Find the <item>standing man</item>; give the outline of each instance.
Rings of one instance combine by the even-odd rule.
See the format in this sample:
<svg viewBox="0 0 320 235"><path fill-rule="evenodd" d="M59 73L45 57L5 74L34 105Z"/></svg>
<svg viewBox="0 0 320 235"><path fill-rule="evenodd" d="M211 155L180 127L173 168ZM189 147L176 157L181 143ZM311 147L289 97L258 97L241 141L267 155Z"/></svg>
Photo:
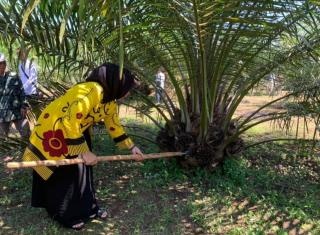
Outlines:
<svg viewBox="0 0 320 235"><path fill-rule="evenodd" d="M269 96L273 96L275 92L276 73L275 75L275 73L271 73L267 76L268 84L268 90Z"/></svg>
<svg viewBox="0 0 320 235"><path fill-rule="evenodd" d="M158 105L161 101L162 97L162 93L165 87L165 78L164 69L161 67L160 67L157 73L155 78L156 86L156 102Z"/></svg>
<svg viewBox="0 0 320 235"><path fill-rule="evenodd" d="M35 63L31 60L31 61L27 58L28 56L28 50L24 48L19 48L18 51L19 64L18 68L19 72L19 76L22 82L25 93L27 97L31 98L38 95L37 87L37 71Z"/></svg>
<svg viewBox="0 0 320 235"><path fill-rule="evenodd" d="M14 123L16 128L19 132L22 137L29 137L30 133L30 129L28 121L26 118L26 116L29 106L25 99L25 95L21 81L18 76L14 73L10 72L6 72L7 61L4 55L0 52L0 137L4 137L8 136L9 129L12 122Z"/></svg>

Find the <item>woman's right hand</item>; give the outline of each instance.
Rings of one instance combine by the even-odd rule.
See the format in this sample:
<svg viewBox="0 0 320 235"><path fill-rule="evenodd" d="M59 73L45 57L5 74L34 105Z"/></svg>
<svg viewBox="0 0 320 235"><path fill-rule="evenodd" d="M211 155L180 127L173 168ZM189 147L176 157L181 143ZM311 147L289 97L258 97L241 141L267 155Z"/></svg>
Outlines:
<svg viewBox="0 0 320 235"><path fill-rule="evenodd" d="M144 159L143 153L142 152L137 146L133 146L133 148L131 150L132 154L139 156L134 160L139 161L143 161Z"/></svg>
<svg viewBox="0 0 320 235"><path fill-rule="evenodd" d="M85 153L83 153L80 155L84 161L86 165L93 165L97 164L98 161L96 160L98 160L96 155L93 153L89 151Z"/></svg>

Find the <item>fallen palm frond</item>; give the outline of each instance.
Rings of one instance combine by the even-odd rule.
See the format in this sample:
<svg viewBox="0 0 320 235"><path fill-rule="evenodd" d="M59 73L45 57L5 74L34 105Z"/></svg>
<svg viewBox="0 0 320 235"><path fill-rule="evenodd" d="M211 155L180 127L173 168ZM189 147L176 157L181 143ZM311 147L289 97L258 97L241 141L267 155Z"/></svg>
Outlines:
<svg viewBox="0 0 320 235"><path fill-rule="evenodd" d="M21 156L28 143L29 142L25 139L22 139L18 137L12 138L14 137L0 137L0 157L9 156Z"/></svg>

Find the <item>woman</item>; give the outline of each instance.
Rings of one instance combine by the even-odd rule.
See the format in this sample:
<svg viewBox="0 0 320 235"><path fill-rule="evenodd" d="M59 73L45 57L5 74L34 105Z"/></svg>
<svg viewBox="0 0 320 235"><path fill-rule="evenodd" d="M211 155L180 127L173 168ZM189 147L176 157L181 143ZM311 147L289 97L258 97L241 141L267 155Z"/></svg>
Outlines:
<svg viewBox="0 0 320 235"><path fill-rule="evenodd" d="M38 160L57 160L80 157L84 159L85 164L54 167L41 166L33 168L32 207L44 207L52 218L66 226L75 229L81 229L89 219L97 217L104 219L107 215L106 211L99 209L96 201L93 183L92 165L97 164L97 156L91 152L91 140L89 130L92 125L103 120L109 133L119 148L126 148L131 150L132 154L139 154L142 160L142 153L139 148L134 145L132 141L125 133L119 121L116 100L122 99L128 95L130 90L136 86L136 82L129 70L124 69L121 80L119 74L119 66L109 63L105 63L93 70L84 83L77 84L66 92L66 94L49 104L40 115L31 135L29 144L25 151L23 158L25 161Z"/></svg>

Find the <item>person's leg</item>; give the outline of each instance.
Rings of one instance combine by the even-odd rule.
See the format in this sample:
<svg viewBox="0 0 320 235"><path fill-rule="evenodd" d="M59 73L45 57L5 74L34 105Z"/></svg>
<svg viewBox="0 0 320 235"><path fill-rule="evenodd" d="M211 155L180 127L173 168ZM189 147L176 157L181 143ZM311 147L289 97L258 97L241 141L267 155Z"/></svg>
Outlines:
<svg viewBox="0 0 320 235"><path fill-rule="evenodd" d="M87 190L87 194L90 195L91 193L91 196L89 196L89 201L92 197L93 200L91 212L90 216L90 219L97 218L97 217L101 219L106 219L108 215L107 211L104 209L99 208L99 207L97 204L95 193L95 188L93 182L93 167L91 166L86 166L87 178L87 184L90 186L87 188L91 190ZM83 135L85 139L90 151L92 151L92 140L89 128L84 131Z"/></svg>
<svg viewBox="0 0 320 235"><path fill-rule="evenodd" d="M46 203L45 207L49 215L55 220L67 227L77 229L83 227L84 223L88 221L92 213L92 208L96 207L95 199L92 192L89 181L89 173L86 165L82 164L75 165L61 166L55 170L53 175L46 181L46 187L45 198L44 200Z"/></svg>
<svg viewBox="0 0 320 235"><path fill-rule="evenodd" d="M30 126L28 120L25 118L22 119L13 121L17 130L18 130L21 136L21 137L25 138L29 138L30 134Z"/></svg>
<svg viewBox="0 0 320 235"><path fill-rule="evenodd" d="M44 190L41 195L42 195L41 201L37 198L36 191L33 189L33 198L35 199L32 206L43 206L51 217L55 220L67 227L75 229L81 229L88 220L89 220L93 213L99 209L97 206L93 184L92 171L92 167L84 164L79 164L75 165L61 166L56 168L52 176L47 180L40 184ZM91 141L89 132L86 132L85 137L90 149L91 147ZM69 157L70 158L74 158L74 156Z"/></svg>
<svg viewBox="0 0 320 235"><path fill-rule="evenodd" d="M156 103L159 103L159 92L157 87L156 94Z"/></svg>
<svg viewBox="0 0 320 235"><path fill-rule="evenodd" d="M84 164L79 164L77 165L63 166L55 170L54 175L49 178L48 183L51 185L48 188L48 197L51 197L50 203L48 203L47 210L52 216L54 219L68 227L74 228L75 229L83 227L84 223L91 219L92 215L98 214L99 210L96 200L95 191L93 183L93 177L92 166L87 166ZM90 150L92 150L91 136L88 128L83 134ZM52 198L52 194L55 194L55 199Z"/></svg>
<svg viewBox="0 0 320 235"><path fill-rule="evenodd" d="M160 103L161 96L160 95L161 90L160 83L159 81L156 81L156 85L155 89L157 89L155 91L156 95L155 93L156 97L156 103Z"/></svg>
<svg viewBox="0 0 320 235"><path fill-rule="evenodd" d="M32 189L31 206L34 207L41 207L45 208L48 202L47 201L46 195L47 185L46 181L34 170L33 169L32 176L33 180L32 181Z"/></svg>
<svg viewBox="0 0 320 235"><path fill-rule="evenodd" d="M93 170L92 166L86 166L87 178L87 183L89 186L88 195L91 194L91 197L89 198L93 198L92 208L90 216L91 219L98 217L104 219L107 217L107 213L106 210L102 209L101 210L97 204L95 193L95 188L93 182ZM89 128L84 131L83 135L85 139L90 151L92 151L92 140Z"/></svg>
<svg viewBox="0 0 320 235"><path fill-rule="evenodd" d="M164 80L161 80L160 85L160 101L163 101L163 98L165 86Z"/></svg>
<svg viewBox="0 0 320 235"><path fill-rule="evenodd" d="M159 92L159 102L162 102L163 98L163 89L162 88L158 88L160 89Z"/></svg>
<svg viewBox="0 0 320 235"><path fill-rule="evenodd" d="M9 132L10 122L0 122L0 136L3 137L7 137Z"/></svg>

